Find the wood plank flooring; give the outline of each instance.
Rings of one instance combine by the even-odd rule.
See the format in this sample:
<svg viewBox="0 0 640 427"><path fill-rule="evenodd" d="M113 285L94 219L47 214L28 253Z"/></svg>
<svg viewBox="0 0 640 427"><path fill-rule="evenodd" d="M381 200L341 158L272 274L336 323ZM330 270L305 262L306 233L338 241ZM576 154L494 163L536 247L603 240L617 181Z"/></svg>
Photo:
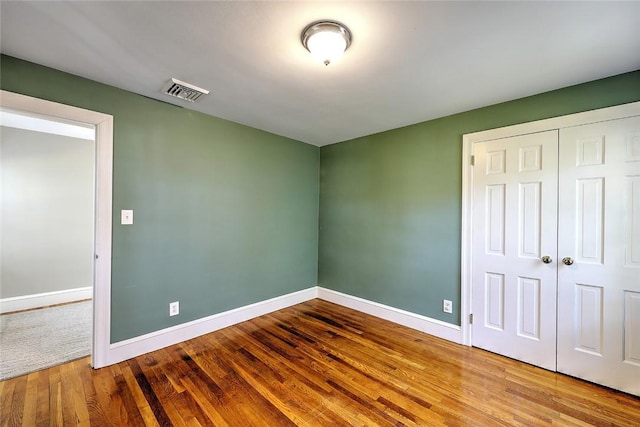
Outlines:
<svg viewBox="0 0 640 427"><path fill-rule="evenodd" d="M313 300L99 370L92 370L86 358L0 383L0 426L84 425L99 426L385 426L516 426L559 425L640 426L640 398L544 370L483 351L458 345L376 318L320 300Z"/></svg>

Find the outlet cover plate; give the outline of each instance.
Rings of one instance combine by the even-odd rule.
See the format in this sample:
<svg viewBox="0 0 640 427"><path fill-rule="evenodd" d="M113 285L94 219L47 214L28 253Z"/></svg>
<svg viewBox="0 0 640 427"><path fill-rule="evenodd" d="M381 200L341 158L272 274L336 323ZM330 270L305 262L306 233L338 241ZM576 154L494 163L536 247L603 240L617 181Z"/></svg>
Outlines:
<svg viewBox="0 0 640 427"><path fill-rule="evenodd" d="M445 300L447 299L443 300L443 312L448 313L452 313L452 301L450 300Z"/></svg>
<svg viewBox="0 0 640 427"><path fill-rule="evenodd" d="M169 311L169 315L172 316L178 315L179 313L179 301L174 302L170 303Z"/></svg>

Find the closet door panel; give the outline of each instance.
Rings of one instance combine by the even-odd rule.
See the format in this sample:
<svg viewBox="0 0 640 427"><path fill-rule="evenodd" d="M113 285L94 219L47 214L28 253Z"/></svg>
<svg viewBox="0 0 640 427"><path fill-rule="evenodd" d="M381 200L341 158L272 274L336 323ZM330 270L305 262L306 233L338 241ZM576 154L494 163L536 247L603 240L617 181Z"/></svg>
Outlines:
<svg viewBox="0 0 640 427"><path fill-rule="evenodd" d="M552 370L556 369L556 261L557 233L557 154L558 134L556 130L480 143L475 145L474 190L473 297L473 345ZM552 261L546 264L542 259L546 254Z"/></svg>
<svg viewBox="0 0 640 427"><path fill-rule="evenodd" d="M559 161L559 200L558 257L566 260L558 265L558 371L635 394L640 396L640 277L640 154L640 116L560 129Z"/></svg>

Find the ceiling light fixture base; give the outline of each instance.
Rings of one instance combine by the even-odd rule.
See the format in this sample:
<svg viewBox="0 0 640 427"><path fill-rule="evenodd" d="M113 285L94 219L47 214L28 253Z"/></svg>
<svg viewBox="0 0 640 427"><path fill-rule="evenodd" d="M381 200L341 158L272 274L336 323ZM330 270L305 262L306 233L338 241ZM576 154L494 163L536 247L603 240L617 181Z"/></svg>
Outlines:
<svg viewBox="0 0 640 427"><path fill-rule="evenodd" d="M350 45L352 40L352 35L350 30L343 24L337 21L329 20L320 20L311 23L305 27L301 34L301 41L303 45L311 54L322 62L327 65L342 55Z"/></svg>

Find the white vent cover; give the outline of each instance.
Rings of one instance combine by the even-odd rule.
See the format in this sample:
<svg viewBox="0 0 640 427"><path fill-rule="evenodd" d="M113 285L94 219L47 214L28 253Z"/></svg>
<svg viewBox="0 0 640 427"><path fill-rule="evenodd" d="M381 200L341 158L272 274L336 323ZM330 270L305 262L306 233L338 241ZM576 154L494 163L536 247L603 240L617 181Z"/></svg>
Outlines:
<svg viewBox="0 0 640 427"><path fill-rule="evenodd" d="M174 78L171 78L165 85L162 92L168 95L177 97L184 100L192 102L196 102L201 96L209 94L209 91L198 87L194 85L184 82Z"/></svg>

